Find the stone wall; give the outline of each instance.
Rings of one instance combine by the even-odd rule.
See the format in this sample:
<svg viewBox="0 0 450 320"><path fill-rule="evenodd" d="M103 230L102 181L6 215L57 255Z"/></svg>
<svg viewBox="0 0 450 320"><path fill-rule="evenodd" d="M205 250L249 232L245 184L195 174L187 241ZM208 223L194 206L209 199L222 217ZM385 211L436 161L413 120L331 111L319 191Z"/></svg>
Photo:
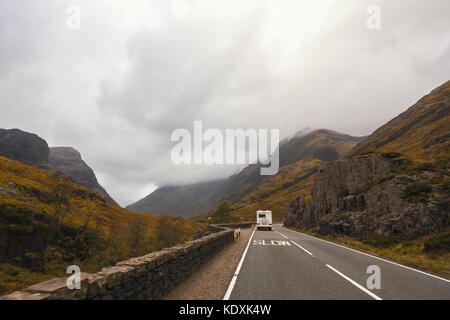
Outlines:
<svg viewBox="0 0 450 320"><path fill-rule="evenodd" d="M0 300L110 300L123 300L127 299L138 300L152 300L159 299L169 293L172 289L220 251L228 244L234 241L234 230L230 229L223 230L205 237L140 257L120 262L112 267L104 268L101 272L94 274L81 273L81 289L69 290L67 286L67 278L61 278L34 285L24 291L16 292L0 298Z"/></svg>
<svg viewBox="0 0 450 320"><path fill-rule="evenodd" d="M225 224L217 224L216 226L220 228L226 227L227 228L238 229L236 228L247 229L252 227L257 223L255 222L241 222L243 223Z"/></svg>

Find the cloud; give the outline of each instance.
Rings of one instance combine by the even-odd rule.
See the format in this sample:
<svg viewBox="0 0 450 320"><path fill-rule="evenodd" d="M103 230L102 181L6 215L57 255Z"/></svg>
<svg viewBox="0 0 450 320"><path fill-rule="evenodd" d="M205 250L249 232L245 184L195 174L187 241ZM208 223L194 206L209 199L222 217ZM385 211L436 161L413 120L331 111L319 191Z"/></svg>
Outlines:
<svg viewBox="0 0 450 320"><path fill-rule="evenodd" d="M104 187L122 204L128 204L161 185L195 182L225 177L239 169L235 166L202 166L176 167L170 162L171 132L178 128L192 129L194 120L202 120L206 128L280 128L283 138L305 127L327 128L355 135L366 135L404 110L436 86L448 80L450 47L449 22L446 14L450 8L446 0L420 1L376 1L381 8L382 26L380 31L368 30L366 25L368 1L352 0L344 3L329 0L316 3L291 0L213 1L209 0L143 1L78 1L82 16L82 28L78 31L67 30L66 24L68 1L27 2L25 6L11 0L0 3L0 106L2 114L0 128L16 127L40 134L52 145L75 146L95 171Z"/></svg>

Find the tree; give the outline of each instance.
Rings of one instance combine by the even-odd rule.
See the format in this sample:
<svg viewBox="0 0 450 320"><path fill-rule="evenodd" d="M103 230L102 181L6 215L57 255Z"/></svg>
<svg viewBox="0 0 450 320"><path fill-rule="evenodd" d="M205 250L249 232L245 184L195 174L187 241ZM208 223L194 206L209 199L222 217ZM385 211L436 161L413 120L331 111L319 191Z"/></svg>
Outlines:
<svg viewBox="0 0 450 320"><path fill-rule="evenodd" d="M53 186L51 189L51 193L52 201L54 205L55 209L54 213L56 218L61 222L63 221L65 215L69 212L71 212L70 201L70 195L71 189L70 185L64 182L60 175L56 174L53 176L54 182Z"/></svg>
<svg viewBox="0 0 450 320"><path fill-rule="evenodd" d="M156 249L159 250L170 247L183 242L187 240L189 233L185 225L185 221L179 217L172 217L164 215L158 217L158 221L156 227L154 231L153 237Z"/></svg>
<svg viewBox="0 0 450 320"><path fill-rule="evenodd" d="M127 252L129 247L128 240L127 238L129 233L127 228L123 226L116 220L112 220L109 226L109 234L107 240L107 246L111 253L108 256L109 259L111 259L111 263L125 259L129 257Z"/></svg>
<svg viewBox="0 0 450 320"><path fill-rule="evenodd" d="M232 212L231 203L227 200L225 200L218 205L215 210L212 217L212 221L215 223L228 223L232 221L231 212Z"/></svg>
<svg viewBox="0 0 450 320"><path fill-rule="evenodd" d="M128 243L130 247L130 253L132 257L135 257L146 253L144 248L145 236L147 226L144 220L141 217L137 216L130 221L128 228Z"/></svg>

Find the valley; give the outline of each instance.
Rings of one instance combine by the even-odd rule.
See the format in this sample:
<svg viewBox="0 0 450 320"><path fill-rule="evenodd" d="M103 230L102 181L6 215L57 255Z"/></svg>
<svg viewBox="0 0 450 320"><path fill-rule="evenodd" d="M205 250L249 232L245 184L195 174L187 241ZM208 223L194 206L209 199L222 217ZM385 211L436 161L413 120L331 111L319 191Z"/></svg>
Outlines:
<svg viewBox="0 0 450 320"><path fill-rule="evenodd" d="M77 264L86 272L94 272L122 260L142 255L192 240L207 232L210 216L215 223L241 223L253 220L256 210L271 210L275 221L293 229L373 253L416 267L443 275L450 275L449 184L450 81L426 95L410 108L367 137L355 137L324 129L303 131L279 144L280 170L275 176L261 176L261 165L252 164L226 179L181 186L165 186L124 209L119 206L98 182L94 172L83 160L79 151L69 147L50 148L43 138L17 129L0 131L0 294L5 294L65 274L65 265Z"/></svg>

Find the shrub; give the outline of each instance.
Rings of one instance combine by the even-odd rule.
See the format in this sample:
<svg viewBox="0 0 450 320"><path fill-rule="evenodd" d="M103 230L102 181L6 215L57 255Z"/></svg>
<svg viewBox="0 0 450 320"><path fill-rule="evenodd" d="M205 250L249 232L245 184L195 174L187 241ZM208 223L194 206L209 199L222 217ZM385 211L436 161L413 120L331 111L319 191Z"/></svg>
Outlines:
<svg viewBox="0 0 450 320"><path fill-rule="evenodd" d="M215 223L228 223L232 221L231 212L232 210L230 202L226 200L220 203L213 214L212 221Z"/></svg>
<svg viewBox="0 0 450 320"><path fill-rule="evenodd" d="M384 158L389 159L393 159L398 158L403 156L403 154L396 152L385 152L387 153L383 153L380 155Z"/></svg>
<svg viewBox="0 0 450 320"><path fill-rule="evenodd" d="M24 255L23 259L24 261L25 267L37 272L41 271L42 268L44 263L44 259L43 259L42 255L41 255L37 253L29 252L25 254Z"/></svg>
<svg viewBox="0 0 450 320"><path fill-rule="evenodd" d="M405 198L410 201L415 202L427 202L432 189L430 185L426 183L415 183L406 187L405 192Z"/></svg>
<svg viewBox="0 0 450 320"><path fill-rule="evenodd" d="M340 191L342 192L339 193L339 197L342 198L347 196L351 194L350 193L348 189L346 188Z"/></svg>
<svg viewBox="0 0 450 320"><path fill-rule="evenodd" d="M309 202L312 200L312 196L311 194L307 194L309 195L305 196L304 200L306 205L310 203Z"/></svg>
<svg viewBox="0 0 450 320"><path fill-rule="evenodd" d="M443 252L447 253L450 252L450 232L446 232L446 233L439 235L427 240L424 244L424 248L423 251L427 253L434 253Z"/></svg>

